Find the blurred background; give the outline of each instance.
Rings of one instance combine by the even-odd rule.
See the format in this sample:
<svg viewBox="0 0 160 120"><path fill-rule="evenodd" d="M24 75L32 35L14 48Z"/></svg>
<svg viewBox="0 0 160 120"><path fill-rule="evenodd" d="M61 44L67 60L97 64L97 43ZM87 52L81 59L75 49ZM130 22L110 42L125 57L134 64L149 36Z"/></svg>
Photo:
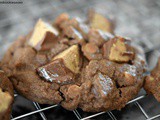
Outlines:
<svg viewBox="0 0 160 120"><path fill-rule="evenodd" d="M1 50L0 55L1 59L6 50L13 41L19 36L27 34L34 26L34 25L39 18L52 22L56 16L57 16L61 13L65 12L69 13L72 17L79 17L85 19L89 8L92 8L113 20L115 24L115 34L131 38L136 42L142 46L147 53L146 54L150 70L155 66L157 59L159 55L160 41L160 0L51 0L9 0L12 1L20 1L22 4L7 4L1 3L1 2L6 0L0 0L0 47ZM69 112L58 106L48 110L40 114L38 113L27 117L23 117L24 120L31 119L68 119L77 119L75 112L78 112L80 114L80 118L84 118L93 114L85 113L78 109L77 111ZM140 109L137 108L137 102L129 105L120 112L118 111L113 111L115 118L111 115L107 113L102 114L91 119L100 119L127 120L143 120L147 118ZM39 107L35 107L35 103L29 101L18 95L15 100L12 119L19 116L36 110L41 108L45 108L47 105L38 105ZM149 117L153 117L153 116L158 114L160 110L160 105L152 96L148 96L139 101L139 102ZM150 52L151 49L157 49L155 50ZM143 90L141 94L144 94ZM156 118L159 120L160 118Z"/></svg>

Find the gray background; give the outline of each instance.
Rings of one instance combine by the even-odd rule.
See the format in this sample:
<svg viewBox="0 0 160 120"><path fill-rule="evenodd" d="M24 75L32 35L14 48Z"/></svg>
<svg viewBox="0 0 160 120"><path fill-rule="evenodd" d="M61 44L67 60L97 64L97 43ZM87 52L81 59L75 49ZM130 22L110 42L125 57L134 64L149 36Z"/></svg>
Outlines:
<svg viewBox="0 0 160 120"><path fill-rule="evenodd" d="M111 18L115 23L116 28L115 33L119 35L132 38L136 42L143 46L146 51L157 48L155 50L146 54L150 70L155 66L158 56L160 55L158 49L160 45L160 0L52 0L54 1L46 0L14 0L17 1L23 1L23 4L0 4L0 57L1 58L6 50L13 41L19 36L27 34L31 30L38 19L41 18L48 21L53 21L55 17L61 13L66 12L73 16L77 16L85 19L87 12L88 8L94 8L99 12ZM129 105L120 112L118 111L113 111L113 113L118 120L141 120L146 119L139 109L134 103ZM26 113L36 110L32 102L29 101L18 95L15 100L13 111L13 118ZM148 115L151 117L158 114L160 111L160 105L152 96L148 96L139 101L139 102ZM44 112L47 119L77 119L74 113L67 111L60 107L55 108ZM107 113L104 114L93 118L94 119L111 119ZM28 117L22 119L41 119L40 115L36 114ZM85 113L78 109L78 111L82 118L89 116L92 113ZM48 105L39 105L43 108ZM143 90L140 94L144 94Z"/></svg>

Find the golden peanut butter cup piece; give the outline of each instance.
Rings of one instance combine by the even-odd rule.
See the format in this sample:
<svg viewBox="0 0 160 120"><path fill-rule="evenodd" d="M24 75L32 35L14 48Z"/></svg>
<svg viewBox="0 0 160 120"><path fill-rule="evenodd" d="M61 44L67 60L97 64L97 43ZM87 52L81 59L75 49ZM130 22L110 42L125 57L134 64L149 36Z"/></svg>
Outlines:
<svg viewBox="0 0 160 120"><path fill-rule="evenodd" d="M6 91L3 91L0 87L0 112L2 112L6 111L12 102L13 99L11 95Z"/></svg>
<svg viewBox="0 0 160 120"><path fill-rule="evenodd" d="M14 101L13 92L13 87L9 80L6 76L4 72L5 71L0 70L0 120L9 120L10 118L11 111L12 107L13 99Z"/></svg>
<svg viewBox="0 0 160 120"><path fill-rule="evenodd" d="M89 23L90 27L94 29L98 29L106 32L113 33L113 26L112 22L101 14L97 12L93 11L95 10L90 10L89 13Z"/></svg>
<svg viewBox="0 0 160 120"><path fill-rule="evenodd" d="M111 39L104 44L103 47L103 56L108 59L112 61L119 62L129 62L129 61L134 59L134 53L135 55L133 48L128 44L128 40L124 38L120 37L116 37L112 39Z"/></svg>
<svg viewBox="0 0 160 120"><path fill-rule="evenodd" d="M53 27L47 23L43 21L40 19L39 19L34 28L34 30L28 42L28 44L37 50L39 50L44 49L42 48L46 46L42 46L45 44L43 43L49 42L50 42L50 43L54 41L55 37L58 36L59 32Z"/></svg>
<svg viewBox="0 0 160 120"><path fill-rule="evenodd" d="M72 46L60 53L52 59L54 60L59 59L63 59L65 66L69 69L74 73L79 73L80 65L80 60L81 62L80 58L81 60L80 56L79 49L78 45L72 45Z"/></svg>

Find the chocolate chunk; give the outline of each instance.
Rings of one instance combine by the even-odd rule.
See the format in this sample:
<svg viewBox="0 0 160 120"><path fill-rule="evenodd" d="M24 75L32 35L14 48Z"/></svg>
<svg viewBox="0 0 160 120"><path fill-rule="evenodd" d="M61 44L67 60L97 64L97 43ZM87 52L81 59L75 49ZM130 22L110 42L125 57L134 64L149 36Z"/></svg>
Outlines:
<svg viewBox="0 0 160 120"><path fill-rule="evenodd" d="M82 35L84 39L87 39L87 35L89 31L89 27L83 22L85 21L83 21L79 18L74 18L69 21L71 26L75 28L75 29L79 31L80 34L81 32L81 36Z"/></svg>
<svg viewBox="0 0 160 120"><path fill-rule="evenodd" d="M64 61L61 59L57 59L48 64L37 69L38 72L40 76L44 78L48 81L53 82L60 84L68 84L74 82L74 76L73 72L72 72L64 65Z"/></svg>
<svg viewBox="0 0 160 120"><path fill-rule="evenodd" d="M139 77L137 72L137 68L136 67L132 65L131 65L126 64L122 65L115 67L117 68L115 72L115 76L114 76L116 81L117 81L118 86L123 87L121 86L125 87L123 86L129 86L134 85L136 84Z"/></svg>
<svg viewBox="0 0 160 120"><path fill-rule="evenodd" d="M103 74L107 74L109 76L107 77L114 78L115 70L116 72L117 64L114 62L112 62L108 60L102 59L102 61L101 59L99 63L98 66L99 64L99 69Z"/></svg>
<svg viewBox="0 0 160 120"><path fill-rule="evenodd" d="M104 75L100 73L98 73L94 78L93 85L93 89L92 90L96 96L96 97L105 98L106 98L108 94L112 92L114 84L111 78L110 78L106 75Z"/></svg>
<svg viewBox="0 0 160 120"><path fill-rule="evenodd" d="M87 59L92 60L101 59L102 58L102 54L101 54L99 49L98 46L94 45L96 44L90 43L88 43L82 46L82 50L84 55Z"/></svg>
<svg viewBox="0 0 160 120"><path fill-rule="evenodd" d="M82 21L77 18L69 19L69 18L65 20L61 20L63 21L58 25L58 28L62 31L63 35L71 40L69 43L70 43L70 45L76 44L80 44L81 45L85 43L85 40L83 39L87 39L87 35L89 31L89 27L82 22Z"/></svg>
<svg viewBox="0 0 160 120"><path fill-rule="evenodd" d="M66 86L62 86L60 90L63 94L65 99L65 101L62 101L61 105L65 108L69 110L72 110L77 108L80 101L81 95L81 89L82 91L81 87L80 87L76 85L64 85Z"/></svg>
<svg viewBox="0 0 160 120"><path fill-rule="evenodd" d="M88 41L91 43L93 43L100 47L107 41L112 38L113 38L113 35L109 33L99 30L95 29L90 29L89 33L88 34Z"/></svg>
<svg viewBox="0 0 160 120"><path fill-rule="evenodd" d="M69 38L70 40L71 38L70 43L72 45L74 44L78 44L82 45L86 42L85 41L82 35L78 30L71 26L69 26L65 28L63 32L63 34Z"/></svg>
<svg viewBox="0 0 160 120"><path fill-rule="evenodd" d="M59 15L55 20L53 24L58 27L64 22L68 20L69 20L69 15L67 13L63 13Z"/></svg>

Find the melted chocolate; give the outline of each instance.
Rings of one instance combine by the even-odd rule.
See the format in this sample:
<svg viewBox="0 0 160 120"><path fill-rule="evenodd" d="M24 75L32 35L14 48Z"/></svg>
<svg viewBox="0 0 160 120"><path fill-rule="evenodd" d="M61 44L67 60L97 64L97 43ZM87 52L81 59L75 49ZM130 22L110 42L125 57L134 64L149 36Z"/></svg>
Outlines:
<svg viewBox="0 0 160 120"><path fill-rule="evenodd" d="M44 79L50 82L54 82L60 84L68 84L73 82L74 80L74 74L67 68L66 68L62 59L59 59L55 60L48 64L37 69L38 72L41 77L46 78Z"/></svg>

